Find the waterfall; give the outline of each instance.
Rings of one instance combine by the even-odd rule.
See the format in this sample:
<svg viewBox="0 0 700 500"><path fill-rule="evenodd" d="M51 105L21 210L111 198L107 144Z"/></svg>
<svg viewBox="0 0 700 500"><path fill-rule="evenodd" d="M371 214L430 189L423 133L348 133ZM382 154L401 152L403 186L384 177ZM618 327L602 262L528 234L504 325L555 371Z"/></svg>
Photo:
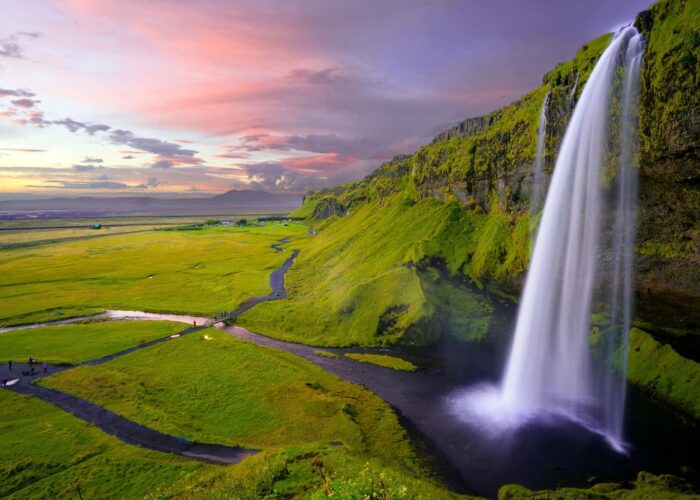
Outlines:
<svg viewBox="0 0 700 500"><path fill-rule="evenodd" d="M535 162L533 171L532 192L530 203L530 208L531 216L534 217L541 209L543 204L545 193L545 178L544 171L545 161L544 157L545 153L545 145L547 122L547 111L551 88L545 96L541 109L539 120ZM534 230L530 232L533 239L536 234Z"/></svg>
<svg viewBox="0 0 700 500"><path fill-rule="evenodd" d="M633 270L632 257L636 195L636 106L643 41L636 28L629 26L617 33L596 64L577 103L563 139L546 200L518 314L513 342L501 386L499 406L509 414L530 415L546 412L565 415L604 435L617 450L623 447L622 421L625 401L626 344L631 312ZM594 356L591 335L594 289L600 279L607 285L612 299L609 311L610 323ZM612 270L601 277L600 254L603 247L601 239L610 213L615 213ZM617 175L614 212L606 204L607 196L603 185L604 174L612 168ZM621 105L620 117L613 117L618 101ZM611 154L614 141L618 141L616 156Z"/></svg>
<svg viewBox="0 0 700 500"><path fill-rule="evenodd" d="M576 77L574 83L571 90L568 95L567 102L567 112L570 112L572 108L575 95L576 92L579 79L579 75L577 72Z"/></svg>
<svg viewBox="0 0 700 500"><path fill-rule="evenodd" d="M637 171L636 154L639 145L637 104L639 95L639 80L643 51L643 41L640 35L630 39L625 56L626 72L623 89L620 129L619 162L617 172L617 185L613 202L615 216L612 237L612 282L610 288L610 317L607 335L604 344L598 353L600 358L607 360L612 359L615 363L619 376L610 376L608 372L603 372L605 376L599 382L602 405L609 410L605 414L604 428L619 440L624 432L622 426L626 393L627 351L628 335L631 324L633 293L634 261L634 249L636 227L637 189Z"/></svg>

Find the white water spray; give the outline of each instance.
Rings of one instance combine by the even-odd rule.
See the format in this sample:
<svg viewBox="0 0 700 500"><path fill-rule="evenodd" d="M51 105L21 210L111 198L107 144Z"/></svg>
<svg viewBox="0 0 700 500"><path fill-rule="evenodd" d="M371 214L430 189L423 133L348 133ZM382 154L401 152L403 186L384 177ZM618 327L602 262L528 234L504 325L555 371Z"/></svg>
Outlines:
<svg viewBox="0 0 700 500"><path fill-rule="evenodd" d="M604 436L617 451L624 451L622 420L624 415L627 336L631 317L633 268L632 254L635 230L637 121L636 104L644 40L634 27L626 27L616 35L595 66L575 108L563 140L551 180L519 309L514 337L501 388L471 390L457 405L467 419L478 418L494 426L512 427L542 415L563 415ZM602 337L594 347L591 336L591 318L595 289L602 285L611 292L609 327L603 327ZM609 248L614 256L612 270L606 271L599 265L606 246L602 231L609 228L607 213L615 213L614 234ZM603 180L611 170L617 174L613 212L609 212ZM617 117L614 112L619 102L622 110ZM611 165L610 158L617 158L617 162Z"/></svg>

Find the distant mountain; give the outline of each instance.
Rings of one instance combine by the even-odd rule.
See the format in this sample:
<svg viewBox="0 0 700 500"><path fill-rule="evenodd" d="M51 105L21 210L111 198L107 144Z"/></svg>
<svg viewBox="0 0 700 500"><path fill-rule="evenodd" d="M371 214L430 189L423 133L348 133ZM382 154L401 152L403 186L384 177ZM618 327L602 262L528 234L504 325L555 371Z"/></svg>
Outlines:
<svg viewBox="0 0 700 500"><path fill-rule="evenodd" d="M193 198L165 199L150 197L131 196L121 197L62 197L26 200L12 200L0 201L0 211L21 210L35 210L39 211L54 210L88 211L107 212L120 212L214 210L292 210L301 205L302 197L298 195L275 194L261 191L243 190L233 190L222 194L208 198Z"/></svg>

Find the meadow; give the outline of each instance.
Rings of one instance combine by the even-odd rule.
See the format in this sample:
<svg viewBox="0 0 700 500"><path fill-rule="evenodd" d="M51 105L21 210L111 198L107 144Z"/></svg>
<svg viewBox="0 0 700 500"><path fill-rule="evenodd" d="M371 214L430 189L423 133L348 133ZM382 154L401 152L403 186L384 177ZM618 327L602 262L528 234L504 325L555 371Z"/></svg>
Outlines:
<svg viewBox="0 0 700 500"><path fill-rule="evenodd" d="M153 225L130 225L126 226L116 226L104 227L98 230L87 228L36 229L4 231L0 231L0 249L4 249L31 245L51 243L67 240L90 238L95 238L119 234L153 230Z"/></svg>
<svg viewBox="0 0 700 500"><path fill-rule="evenodd" d="M0 255L0 325L5 326L68 317L108 309L135 309L156 312L189 313L207 316L234 309L248 297L269 294L269 273L281 265L287 255L274 250L269 246L283 237L298 238L307 236L308 227L297 224L268 223L264 226L238 227L213 226L191 231L157 231L64 242L4 250Z"/></svg>
<svg viewBox="0 0 700 500"><path fill-rule="evenodd" d="M78 396L105 407L121 415L167 434L181 436L194 441L219 443L257 449L266 449L313 442L326 443L338 441L355 452L398 457L410 457L410 449L406 438L390 408L377 397L285 352L261 347L233 337L215 328L209 329L139 351L98 366L83 366L42 380L40 384Z"/></svg>
<svg viewBox="0 0 700 500"><path fill-rule="evenodd" d="M12 331L0 334L0 361L4 362L9 360L24 361L30 357L53 364L77 364L88 360L97 359L152 340L169 336L188 327L180 323L164 321L94 321L83 323L78 323Z"/></svg>
<svg viewBox="0 0 700 500"><path fill-rule="evenodd" d="M144 497L163 484L175 485L218 467L172 455L151 451L128 445L50 404L2 390L0 396L0 497L17 499L36 498L79 498L79 493L86 498L113 498Z"/></svg>

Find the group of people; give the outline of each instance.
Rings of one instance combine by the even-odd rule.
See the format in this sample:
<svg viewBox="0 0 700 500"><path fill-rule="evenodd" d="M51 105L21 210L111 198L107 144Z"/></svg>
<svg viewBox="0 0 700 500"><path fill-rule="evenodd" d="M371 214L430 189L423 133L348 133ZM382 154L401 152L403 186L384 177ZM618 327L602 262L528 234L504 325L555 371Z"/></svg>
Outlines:
<svg viewBox="0 0 700 500"><path fill-rule="evenodd" d="M40 373L35 369L34 365L39 363L39 361L29 356L28 360L28 364L30 369L22 372L22 376L34 376ZM42 365L44 375L47 375L49 366L45 361ZM9 360L7 364L10 372L14 371L13 370L13 361ZM4 377L2 383L2 387L7 387L8 382L8 378Z"/></svg>

